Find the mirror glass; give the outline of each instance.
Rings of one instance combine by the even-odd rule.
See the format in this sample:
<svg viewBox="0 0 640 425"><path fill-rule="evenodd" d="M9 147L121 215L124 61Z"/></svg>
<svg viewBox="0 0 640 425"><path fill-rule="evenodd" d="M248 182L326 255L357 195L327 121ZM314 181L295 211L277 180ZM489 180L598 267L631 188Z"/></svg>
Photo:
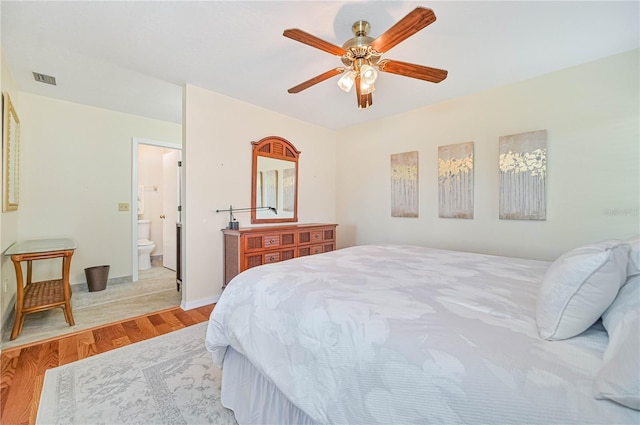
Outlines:
<svg viewBox="0 0 640 425"><path fill-rule="evenodd" d="M4 190L3 203L3 211L10 211L18 209L19 184L19 135L20 133L19 120L8 93L4 93L3 98L3 156L4 160L3 185Z"/></svg>
<svg viewBox="0 0 640 425"><path fill-rule="evenodd" d="M253 143L252 192L252 223L297 222L297 190L298 156L300 152L288 141L278 137L272 136Z"/></svg>

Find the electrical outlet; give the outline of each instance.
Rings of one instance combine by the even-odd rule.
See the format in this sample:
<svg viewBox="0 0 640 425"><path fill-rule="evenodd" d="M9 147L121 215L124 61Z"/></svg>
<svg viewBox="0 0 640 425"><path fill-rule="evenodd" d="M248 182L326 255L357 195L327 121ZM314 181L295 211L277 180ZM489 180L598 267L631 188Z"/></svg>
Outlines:
<svg viewBox="0 0 640 425"><path fill-rule="evenodd" d="M127 203L119 203L118 206L118 211L123 212L129 211L129 204Z"/></svg>

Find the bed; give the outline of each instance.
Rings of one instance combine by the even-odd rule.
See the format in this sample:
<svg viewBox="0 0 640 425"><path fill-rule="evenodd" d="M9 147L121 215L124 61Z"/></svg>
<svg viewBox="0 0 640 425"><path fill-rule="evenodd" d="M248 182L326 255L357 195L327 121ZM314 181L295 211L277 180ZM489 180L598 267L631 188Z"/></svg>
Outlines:
<svg viewBox="0 0 640 425"><path fill-rule="evenodd" d="M303 257L250 269L233 278L211 314L205 343L215 362L223 368L222 404L233 410L239 424L334 424L557 423L640 423L640 412L610 399L594 397L594 380L602 369L609 338L601 319L576 336L552 342L541 338L536 318L541 283L553 263L401 245L370 245L347 248L315 256Z"/></svg>

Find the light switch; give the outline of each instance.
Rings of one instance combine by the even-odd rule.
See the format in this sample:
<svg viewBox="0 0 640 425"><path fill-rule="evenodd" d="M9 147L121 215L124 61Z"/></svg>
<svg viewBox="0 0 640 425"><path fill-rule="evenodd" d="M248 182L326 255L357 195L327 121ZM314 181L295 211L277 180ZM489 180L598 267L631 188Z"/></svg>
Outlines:
<svg viewBox="0 0 640 425"><path fill-rule="evenodd" d="M129 211L129 204L127 203L119 203L118 206L118 211L123 212Z"/></svg>

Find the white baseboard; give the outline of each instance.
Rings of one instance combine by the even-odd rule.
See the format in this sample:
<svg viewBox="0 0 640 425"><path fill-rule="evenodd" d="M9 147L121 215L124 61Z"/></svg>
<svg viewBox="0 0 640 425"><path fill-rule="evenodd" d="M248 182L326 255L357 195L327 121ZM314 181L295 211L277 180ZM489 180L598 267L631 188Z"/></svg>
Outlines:
<svg viewBox="0 0 640 425"><path fill-rule="evenodd" d="M188 310L215 303L219 300L220 294L217 294L216 296L203 299L195 300L184 303L184 299L181 303L181 308L184 310Z"/></svg>

